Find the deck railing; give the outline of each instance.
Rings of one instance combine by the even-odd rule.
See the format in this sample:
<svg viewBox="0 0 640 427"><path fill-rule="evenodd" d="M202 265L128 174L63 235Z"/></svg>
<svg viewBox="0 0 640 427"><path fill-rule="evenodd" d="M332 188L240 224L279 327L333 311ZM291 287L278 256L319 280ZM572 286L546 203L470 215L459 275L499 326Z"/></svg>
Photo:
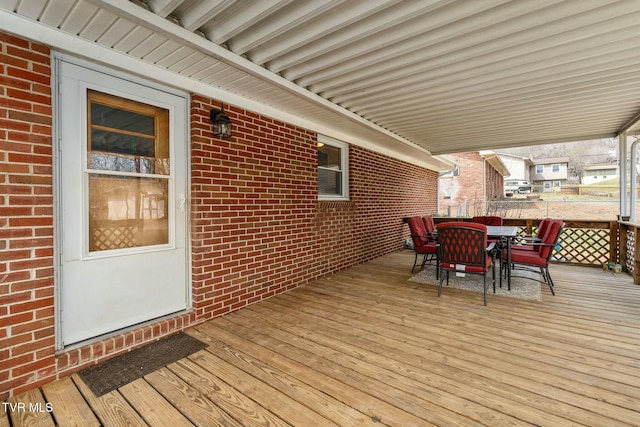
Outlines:
<svg viewBox="0 0 640 427"><path fill-rule="evenodd" d="M594 220L590 221L576 220L565 220L565 226L552 256L552 262L600 268L607 262L612 261L620 264L623 271L633 276L635 284L640 284L640 267L635 264L640 262L640 243L635 240L636 231L640 225L628 222ZM541 219L511 218L504 218L504 225L519 226L519 235L524 236L534 234ZM435 224L451 221L470 221L469 217L434 217Z"/></svg>

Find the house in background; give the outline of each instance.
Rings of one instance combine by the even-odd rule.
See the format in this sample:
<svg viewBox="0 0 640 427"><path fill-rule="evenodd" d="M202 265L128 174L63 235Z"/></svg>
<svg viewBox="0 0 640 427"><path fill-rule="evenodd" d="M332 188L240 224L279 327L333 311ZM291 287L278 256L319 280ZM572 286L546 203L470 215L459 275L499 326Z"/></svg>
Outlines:
<svg viewBox="0 0 640 427"><path fill-rule="evenodd" d="M618 164L608 163L606 164L595 164L587 166L584 169L581 183L584 185L588 185L600 183L607 181L616 180L619 178L619 169Z"/></svg>
<svg viewBox="0 0 640 427"><path fill-rule="evenodd" d="M438 197L439 205L438 214L450 216L470 216L484 214L486 210L486 202L494 200L502 196L503 192L503 185L505 176L509 176L509 170L499 156L492 151L474 152L454 154L449 155L457 164L456 169L440 174L438 188Z"/></svg>
<svg viewBox="0 0 640 427"><path fill-rule="evenodd" d="M498 155L500 159L508 169L510 173L508 177L509 180L527 181L531 182L530 176L532 163L530 158L504 153L499 153Z"/></svg>
<svg viewBox="0 0 640 427"><path fill-rule="evenodd" d="M560 157L558 158L534 159L530 160L532 164L530 173L532 186L534 192L557 192L562 191L562 186L567 183L568 173L568 167L569 157Z"/></svg>

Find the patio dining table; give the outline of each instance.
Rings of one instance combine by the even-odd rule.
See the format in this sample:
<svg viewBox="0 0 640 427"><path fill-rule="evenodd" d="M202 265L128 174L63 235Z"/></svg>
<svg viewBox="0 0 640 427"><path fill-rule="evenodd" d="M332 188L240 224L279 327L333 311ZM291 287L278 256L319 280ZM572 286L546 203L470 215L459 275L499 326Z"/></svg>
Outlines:
<svg viewBox="0 0 640 427"><path fill-rule="evenodd" d="M511 290L511 244L514 239L517 235L519 226L487 226L487 235L489 238L498 239L504 242L506 246L507 262L507 280L508 290ZM500 273L500 281L502 281L502 270Z"/></svg>

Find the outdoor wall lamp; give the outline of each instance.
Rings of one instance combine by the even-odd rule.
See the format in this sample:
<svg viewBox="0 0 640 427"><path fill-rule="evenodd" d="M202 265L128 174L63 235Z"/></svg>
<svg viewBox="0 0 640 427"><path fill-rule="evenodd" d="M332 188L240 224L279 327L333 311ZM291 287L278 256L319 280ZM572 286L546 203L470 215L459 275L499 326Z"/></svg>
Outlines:
<svg viewBox="0 0 640 427"><path fill-rule="evenodd" d="M232 123L229 117L224 114L224 105L223 103L220 110L212 109L210 112L210 119L213 125L213 133L215 137L226 138L231 137L232 131Z"/></svg>

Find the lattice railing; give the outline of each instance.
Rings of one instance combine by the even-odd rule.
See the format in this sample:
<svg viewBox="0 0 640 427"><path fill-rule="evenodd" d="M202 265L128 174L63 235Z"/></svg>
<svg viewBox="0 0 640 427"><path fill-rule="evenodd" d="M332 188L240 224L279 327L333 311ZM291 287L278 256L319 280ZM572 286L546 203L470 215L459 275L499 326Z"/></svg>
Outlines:
<svg viewBox="0 0 640 427"><path fill-rule="evenodd" d="M621 230L621 232L626 232L626 252L628 255L626 259L625 265L629 273L633 275L635 268L635 260L633 256L634 252L635 242L635 228L630 228L626 230Z"/></svg>
<svg viewBox="0 0 640 427"><path fill-rule="evenodd" d="M594 229L565 227L561 235L557 246L552 256L552 260L561 262L565 262L578 264L601 265L609 261L610 251L610 246L609 229Z"/></svg>

